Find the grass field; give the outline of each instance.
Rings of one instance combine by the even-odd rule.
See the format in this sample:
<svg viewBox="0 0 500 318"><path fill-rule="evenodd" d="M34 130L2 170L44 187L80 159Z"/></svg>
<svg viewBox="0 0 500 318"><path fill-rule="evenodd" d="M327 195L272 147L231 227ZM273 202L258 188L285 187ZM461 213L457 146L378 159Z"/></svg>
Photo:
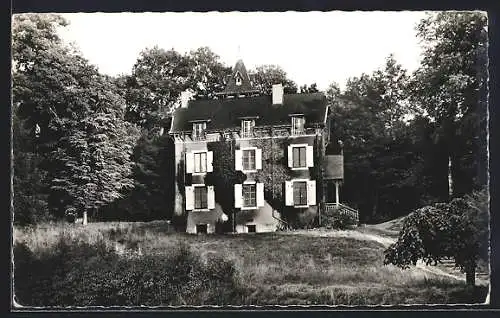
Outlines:
<svg viewBox="0 0 500 318"><path fill-rule="evenodd" d="M404 270L383 264L384 238L384 230L393 235L394 228L362 229L351 231L329 231L321 232L307 231L230 235L192 235L181 233L174 233L166 222L144 223L94 223L86 226L69 224L48 224L26 229L14 228L14 241L25 242L29 249L36 254L53 247L60 233L65 232L74 238L91 244L104 241L111 249L145 255L168 256L172 249L186 242L194 252L204 259L214 255L233 261L237 270L238 281L243 291L233 304L238 305L306 305L310 304L349 305L429 304L470 303L482 303L486 298L487 286L467 287L463 281L419 268ZM374 239L376 234L381 240Z"/></svg>

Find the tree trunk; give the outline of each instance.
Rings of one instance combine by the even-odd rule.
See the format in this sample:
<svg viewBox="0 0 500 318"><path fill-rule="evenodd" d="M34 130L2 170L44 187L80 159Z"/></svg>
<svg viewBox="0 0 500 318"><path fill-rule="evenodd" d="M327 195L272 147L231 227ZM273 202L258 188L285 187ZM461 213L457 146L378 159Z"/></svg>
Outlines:
<svg viewBox="0 0 500 318"><path fill-rule="evenodd" d="M86 207L83 213L83 225L87 225L87 210Z"/></svg>
<svg viewBox="0 0 500 318"><path fill-rule="evenodd" d="M475 286L475 268L474 267L466 269L466 284L469 286Z"/></svg>

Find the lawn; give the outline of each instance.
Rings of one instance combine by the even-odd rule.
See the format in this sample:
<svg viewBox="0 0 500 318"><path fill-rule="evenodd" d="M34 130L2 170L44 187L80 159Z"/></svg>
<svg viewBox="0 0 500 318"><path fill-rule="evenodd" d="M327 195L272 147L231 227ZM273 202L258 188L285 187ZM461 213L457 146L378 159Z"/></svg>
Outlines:
<svg viewBox="0 0 500 318"><path fill-rule="evenodd" d="M306 305L310 304L325 305L374 305L409 304L483 303L486 296L487 287L468 288L464 282L417 268L406 270L383 265L384 245L367 237L363 231L331 231L326 235L309 235L314 232L285 232L231 235L191 235L183 233L174 233L166 221L145 223L93 223L86 226L69 224L48 224L26 229L14 228L14 241L25 242L27 247L35 254L51 249L57 243L59 234L63 232L77 240L93 244L104 241L110 250L124 251L120 257L131 257L126 255L168 257L176 247L184 243L203 260L218 256L234 262L238 283L241 288L237 297L230 302L235 305Z"/></svg>

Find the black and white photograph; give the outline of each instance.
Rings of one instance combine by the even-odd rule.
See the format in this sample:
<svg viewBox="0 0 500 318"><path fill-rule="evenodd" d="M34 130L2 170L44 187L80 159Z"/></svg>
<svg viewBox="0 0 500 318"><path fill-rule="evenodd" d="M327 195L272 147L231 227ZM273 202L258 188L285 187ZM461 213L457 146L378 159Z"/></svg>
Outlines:
<svg viewBox="0 0 500 318"><path fill-rule="evenodd" d="M488 14L483 11L350 11L214 12L18 13L11 15L12 115L12 247L11 309L17 310L138 308L142 310L184 308L332 307L490 304L490 241L488 122Z"/></svg>

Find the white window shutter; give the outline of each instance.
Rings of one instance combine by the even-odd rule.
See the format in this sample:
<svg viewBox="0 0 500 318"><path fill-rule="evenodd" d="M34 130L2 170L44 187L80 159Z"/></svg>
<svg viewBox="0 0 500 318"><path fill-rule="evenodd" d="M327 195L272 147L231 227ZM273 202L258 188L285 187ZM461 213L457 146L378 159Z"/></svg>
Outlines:
<svg viewBox="0 0 500 318"><path fill-rule="evenodd" d="M258 170L262 169L262 150L260 149L256 149L255 152L255 164L256 170Z"/></svg>
<svg viewBox="0 0 500 318"><path fill-rule="evenodd" d="M193 173L194 167L194 153L192 152L187 152L186 154L185 163L186 169L186 173Z"/></svg>
<svg viewBox="0 0 500 318"><path fill-rule="evenodd" d="M293 198L293 182L291 181L285 181L285 205L288 206L292 206L294 205Z"/></svg>
<svg viewBox="0 0 500 318"><path fill-rule="evenodd" d="M207 172L213 172L213 152L208 150L206 159L207 161Z"/></svg>
<svg viewBox="0 0 500 318"><path fill-rule="evenodd" d="M235 203L234 204L235 208L241 208L243 199L242 196L242 184L235 184L234 187L234 199Z"/></svg>
<svg viewBox="0 0 500 318"><path fill-rule="evenodd" d="M256 199L257 207L263 207L264 205L264 184L262 183L256 183Z"/></svg>
<svg viewBox="0 0 500 318"><path fill-rule="evenodd" d="M307 146L306 151L306 159L307 167L313 167L314 165L314 161L313 146Z"/></svg>
<svg viewBox="0 0 500 318"><path fill-rule="evenodd" d="M207 189L207 205L208 209L214 209L215 207L215 197L214 186L208 186Z"/></svg>
<svg viewBox="0 0 500 318"><path fill-rule="evenodd" d="M308 187L307 188L307 201L309 206L314 205L316 205L316 181L314 180L309 180L307 183Z"/></svg>
<svg viewBox="0 0 500 318"><path fill-rule="evenodd" d="M193 210L194 208L194 187L192 186L187 186L186 185L185 190L186 209L187 210Z"/></svg>
<svg viewBox="0 0 500 318"><path fill-rule="evenodd" d="M240 171L244 170L243 169L242 164L242 150L236 150L235 153L235 170Z"/></svg>
<svg viewBox="0 0 500 318"><path fill-rule="evenodd" d="M288 161L288 167L292 168L293 166L293 149L291 145L289 145L288 148L288 157L287 155Z"/></svg>

